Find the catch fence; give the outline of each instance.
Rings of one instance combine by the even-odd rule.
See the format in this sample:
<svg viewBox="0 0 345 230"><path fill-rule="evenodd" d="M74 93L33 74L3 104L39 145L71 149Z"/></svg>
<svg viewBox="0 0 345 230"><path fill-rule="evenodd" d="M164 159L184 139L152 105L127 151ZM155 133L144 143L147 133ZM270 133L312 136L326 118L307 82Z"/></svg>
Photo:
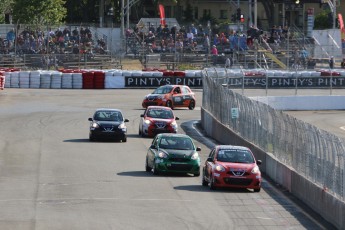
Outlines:
<svg viewBox="0 0 345 230"><path fill-rule="evenodd" d="M344 140L331 133L320 129L310 124L297 119L279 110L276 110L265 104L255 101L235 92L218 81L217 76L212 75L213 72L208 72L205 68L203 82L203 108L212 114L218 120L223 124L227 126L240 136L259 147L266 152L273 154L279 161L292 168L301 175L323 188L341 200L345 200L345 196L344 192L345 186L345 144ZM238 117L233 115L238 111Z"/></svg>

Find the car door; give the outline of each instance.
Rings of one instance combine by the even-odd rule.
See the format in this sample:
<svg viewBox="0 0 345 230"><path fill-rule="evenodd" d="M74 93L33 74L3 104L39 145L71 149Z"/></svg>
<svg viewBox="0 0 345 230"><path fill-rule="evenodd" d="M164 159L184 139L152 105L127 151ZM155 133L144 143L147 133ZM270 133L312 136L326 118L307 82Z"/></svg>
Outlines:
<svg viewBox="0 0 345 230"><path fill-rule="evenodd" d="M183 97L182 93L181 88L180 86L176 86L176 88L175 86L172 92L173 104L175 106L182 106L184 101L183 102Z"/></svg>
<svg viewBox="0 0 345 230"><path fill-rule="evenodd" d="M147 154L148 164L151 167L153 167L155 156L157 153L158 149L158 145L159 139L157 135L153 140L149 149L148 150ZM155 148L152 148L153 147Z"/></svg>
<svg viewBox="0 0 345 230"><path fill-rule="evenodd" d="M192 100L192 96L190 91L186 86L182 86L181 89L182 91L182 95L183 105L187 106L189 105L191 100Z"/></svg>
<svg viewBox="0 0 345 230"><path fill-rule="evenodd" d="M204 173L205 177L209 178L209 177L212 173L212 171L214 167L214 161L216 153L216 149L213 149L210 153L207 160L206 161L204 167ZM211 159L212 159L212 161L208 160Z"/></svg>
<svg viewBox="0 0 345 230"><path fill-rule="evenodd" d="M145 116L147 109L148 108L146 108L143 114L140 115L140 119L139 128L140 133L143 132L143 125L145 117Z"/></svg>

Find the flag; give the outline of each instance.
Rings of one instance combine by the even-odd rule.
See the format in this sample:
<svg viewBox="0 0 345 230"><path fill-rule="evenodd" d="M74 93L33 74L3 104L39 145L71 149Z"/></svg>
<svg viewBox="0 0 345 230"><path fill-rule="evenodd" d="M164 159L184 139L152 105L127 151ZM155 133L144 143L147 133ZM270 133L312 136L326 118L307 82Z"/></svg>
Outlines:
<svg viewBox="0 0 345 230"><path fill-rule="evenodd" d="M166 23L165 17L165 13L164 6L161 4L159 4L160 19L160 24L164 26Z"/></svg>

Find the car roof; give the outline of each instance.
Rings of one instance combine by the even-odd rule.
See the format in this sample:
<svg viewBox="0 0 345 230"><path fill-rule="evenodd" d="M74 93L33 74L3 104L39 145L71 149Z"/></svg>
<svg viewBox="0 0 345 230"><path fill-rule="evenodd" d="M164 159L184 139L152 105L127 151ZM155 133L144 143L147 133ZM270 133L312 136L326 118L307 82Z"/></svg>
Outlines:
<svg viewBox="0 0 345 230"><path fill-rule="evenodd" d="M148 106L147 109L160 109L173 110L169 107L161 106Z"/></svg>
<svg viewBox="0 0 345 230"><path fill-rule="evenodd" d="M178 86L183 87L188 87L189 89L189 86L185 85L172 85L166 84L168 85L163 85L158 87L158 88L161 87L169 86L176 87Z"/></svg>
<svg viewBox="0 0 345 230"><path fill-rule="evenodd" d="M100 111L112 111L121 112L121 110L119 109L105 108L99 108L95 110L97 111L95 112Z"/></svg>
<svg viewBox="0 0 345 230"><path fill-rule="evenodd" d="M160 133L162 134L157 134L157 136L164 137L182 137L189 138L191 137L185 134L170 133Z"/></svg>
<svg viewBox="0 0 345 230"><path fill-rule="evenodd" d="M218 145L215 147L219 150L224 150L228 149L230 150L234 149L243 150L250 150L249 148L244 146L228 145Z"/></svg>

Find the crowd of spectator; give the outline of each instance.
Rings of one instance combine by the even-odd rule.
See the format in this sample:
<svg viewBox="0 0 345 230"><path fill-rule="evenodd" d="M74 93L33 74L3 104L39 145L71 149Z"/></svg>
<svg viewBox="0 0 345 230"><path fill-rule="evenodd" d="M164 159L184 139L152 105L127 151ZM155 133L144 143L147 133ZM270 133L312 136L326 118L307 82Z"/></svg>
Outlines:
<svg viewBox="0 0 345 230"><path fill-rule="evenodd" d="M15 28L7 32L6 37L0 37L0 53L5 54L15 53L20 54L64 54L68 53L70 54L99 53L103 54L107 53L107 46L105 40L102 38L95 40L93 35L89 27L65 27L64 29L58 28L56 30L52 29L45 31L38 29L33 30L27 27L17 34Z"/></svg>
<svg viewBox="0 0 345 230"><path fill-rule="evenodd" d="M174 25L170 27L167 25L160 25L156 28L152 23L146 28L137 25L133 30L128 30L126 34L128 38L133 37L137 38L139 46L144 47L147 52L156 53L203 53L213 55L231 54L235 51L260 50L265 50L274 54L279 54L282 49L286 49L287 40L293 36L293 33L290 33L288 26L274 26L268 31L261 30L254 25L248 28L246 32L236 30L228 28L221 28L216 25L212 28L200 25L196 27L193 23L189 26L180 26ZM291 61L292 65L299 68L310 68L315 65L311 57L305 47L294 47L293 54L294 55Z"/></svg>
<svg viewBox="0 0 345 230"><path fill-rule="evenodd" d="M132 33L136 33L137 38L141 40L141 45L145 45L150 52L198 52L209 53L214 45L215 45L220 53L229 53L235 51L242 51L252 49L259 49L259 45L273 53L278 51L280 44L286 40L287 37L288 27L283 28L274 26L270 32L264 32L254 26L250 27L246 33L242 31L238 31L231 29L225 29L221 30L217 25L211 29L211 28L200 25L197 27L193 24L187 27L183 26L179 28L174 24L170 29L168 25L159 25L156 29L152 23L148 29L138 26L132 31L127 31L127 36L132 36Z"/></svg>

